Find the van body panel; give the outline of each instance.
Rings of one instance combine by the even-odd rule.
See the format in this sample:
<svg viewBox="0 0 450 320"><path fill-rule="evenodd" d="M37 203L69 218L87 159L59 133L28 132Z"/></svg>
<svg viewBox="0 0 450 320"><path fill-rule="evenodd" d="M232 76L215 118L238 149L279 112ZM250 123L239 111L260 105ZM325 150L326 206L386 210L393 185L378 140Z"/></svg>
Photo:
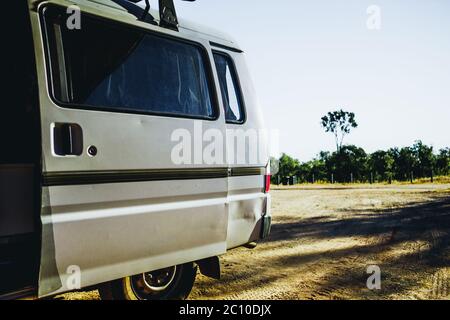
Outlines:
<svg viewBox="0 0 450 320"><path fill-rule="evenodd" d="M226 250L227 214L225 208L226 195L223 191L226 187L225 179L210 179L200 184L196 181L166 181L131 183L104 184L84 186L58 186L49 188L51 211L51 221L44 220L44 224L52 223L54 235L56 262L63 286L60 290L67 291L66 284L70 275L67 271L72 266L78 266L82 272L81 286L84 287L130 275L188 262L193 257L200 259L223 254Z"/></svg>
<svg viewBox="0 0 450 320"><path fill-rule="evenodd" d="M43 185L41 210L42 238L39 296L43 297L71 290L71 277L74 266L81 271L81 288L128 276L224 254L229 249L258 239L262 218L269 214L270 197L264 193L264 169L268 163L268 156L265 152L255 161L250 161L248 149L243 162L235 162L227 158L225 162L206 165L202 163L178 164L173 162L172 153L175 143L171 138L174 131L181 129L189 133L192 139L201 139L202 133L210 129L217 130L226 138L230 129L262 131L263 127L254 92L242 53L226 51L233 59L239 74L241 88L245 101L246 122L241 125L226 124L218 79L214 66L213 50L225 51L210 46L211 41L234 46L230 40L198 32L194 28L186 27L177 32L139 21L133 16L123 11L104 6L97 1L30 1L38 79L41 120ZM211 65L213 86L216 90L219 115L215 121L162 116L77 109L58 105L50 94L48 64L40 10L49 3L65 6L76 4L82 8L82 12L185 41L195 42L206 50L208 61ZM55 151L54 127L60 123L76 124L83 130L83 153L79 156L60 156ZM261 172L233 176L233 168L259 168ZM94 157L86 151L93 145L98 151ZM227 140L223 148L226 156L230 147ZM94 182L95 176L103 179ZM264 147L266 142L258 141Z"/></svg>
<svg viewBox="0 0 450 320"><path fill-rule="evenodd" d="M244 176L240 177L229 177L229 193L228 197L229 209L228 225L227 244L227 249L231 249L259 239L260 222L263 216L268 213L266 209L267 205L267 194L264 194L261 187L264 182L264 176Z"/></svg>

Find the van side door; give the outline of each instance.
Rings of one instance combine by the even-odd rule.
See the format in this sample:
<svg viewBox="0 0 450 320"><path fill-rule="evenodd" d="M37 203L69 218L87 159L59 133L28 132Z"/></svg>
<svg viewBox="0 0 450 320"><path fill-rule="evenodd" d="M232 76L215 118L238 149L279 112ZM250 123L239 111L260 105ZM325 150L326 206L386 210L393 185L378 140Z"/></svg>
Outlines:
<svg viewBox="0 0 450 320"><path fill-rule="evenodd" d="M217 71L222 103L226 119L227 149L227 164L230 169L230 176L228 180L228 223L227 248L233 248L261 239L262 219L269 209L270 205L270 195L265 193L265 176L269 159L267 145L267 136L259 109L250 77L245 62L244 53L237 49L221 46L212 48Z"/></svg>
<svg viewBox="0 0 450 320"><path fill-rule="evenodd" d="M219 110L214 78L213 57L208 43L202 39L138 22L123 13L118 14L93 7L82 8L81 29L70 30L66 23L66 8L43 4L32 14L39 79L43 158L42 219L42 250L39 295L43 296L100 283L128 276L223 254L227 246L228 212L226 206L228 187L228 170L225 164L206 164L201 160L202 148L193 150L197 140L202 147L202 133L210 129L225 135L224 113Z"/></svg>

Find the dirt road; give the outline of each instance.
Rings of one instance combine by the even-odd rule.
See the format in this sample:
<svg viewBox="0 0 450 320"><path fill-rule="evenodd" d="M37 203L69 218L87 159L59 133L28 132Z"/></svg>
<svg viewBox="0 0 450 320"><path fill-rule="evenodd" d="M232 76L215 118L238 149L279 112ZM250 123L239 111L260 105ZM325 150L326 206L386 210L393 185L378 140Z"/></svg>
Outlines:
<svg viewBox="0 0 450 320"><path fill-rule="evenodd" d="M190 298L195 299L450 299L450 185L436 185L398 186L325 187L305 187L277 190L272 191L274 224L271 237L254 249L237 249L222 257L222 279L218 281L199 276ZM366 285L369 265L378 265L381 270L381 290L369 290ZM75 293L63 295L58 299L98 299L98 293L94 291L85 293Z"/></svg>

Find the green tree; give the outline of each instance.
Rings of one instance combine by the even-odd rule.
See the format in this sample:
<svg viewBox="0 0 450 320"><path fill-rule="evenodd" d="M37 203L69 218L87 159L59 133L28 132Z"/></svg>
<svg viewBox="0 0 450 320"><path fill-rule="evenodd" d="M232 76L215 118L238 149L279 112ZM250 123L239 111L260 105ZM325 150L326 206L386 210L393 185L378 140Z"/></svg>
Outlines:
<svg viewBox="0 0 450 320"><path fill-rule="evenodd" d="M295 175L300 164L298 160L293 158L288 155L284 153L283 153L279 160L279 168L278 173L273 177L282 183L286 183L286 179L291 176Z"/></svg>
<svg viewBox="0 0 450 320"><path fill-rule="evenodd" d="M450 148L447 148L439 150L439 154L436 157L436 168L437 174L442 175L448 175L450 172Z"/></svg>
<svg viewBox="0 0 450 320"><path fill-rule="evenodd" d="M450 148L441 149L438 154L433 154L433 147L425 145L420 141L416 141L413 146L401 148L392 148L386 151L380 150L368 155L362 148L352 145L347 145L343 146L337 151L332 153L323 151L313 160L302 163L286 154L283 154L278 162L280 169L274 180L279 182L288 183L287 177L297 176L299 182L326 181L331 181L333 175L335 182L349 182L353 176L353 181L367 182L372 172L376 180L381 181L389 181L392 179L403 181L410 179L412 172L415 177L429 177L432 169L438 175L448 175L450 172Z"/></svg>
<svg viewBox="0 0 450 320"><path fill-rule="evenodd" d="M305 162L307 163L301 163L298 167L295 174L298 178L301 183L311 182L311 166L309 162Z"/></svg>
<svg viewBox="0 0 450 320"><path fill-rule="evenodd" d="M336 146L336 151L340 150L343 144L344 138L346 135L350 133L352 128L357 128L358 125L355 119L355 113L345 111L341 109L338 111L330 112L325 116L321 118L321 124L327 133L329 132L334 134Z"/></svg>
<svg viewBox="0 0 450 320"><path fill-rule="evenodd" d="M392 178L394 174L394 167L395 161L391 154L388 151L385 156L385 167L386 169L385 174L385 179L383 180L387 180L391 183L392 182Z"/></svg>
<svg viewBox="0 0 450 320"><path fill-rule="evenodd" d="M368 162L369 170L373 175L375 180L380 180L385 181L389 180L392 176L393 172L394 160L393 156L387 151L380 150L373 153L369 156Z"/></svg>
<svg viewBox="0 0 450 320"><path fill-rule="evenodd" d="M416 161L415 160L416 167L414 171L418 177L426 177L431 176L432 172L433 172L434 166L436 159L433 153L433 147L425 145L421 140L415 142L411 149L414 154Z"/></svg>
<svg viewBox="0 0 450 320"><path fill-rule="evenodd" d="M367 176L367 162L368 158L366 152L362 148L352 145L348 145L343 147L338 151L333 153L328 160L329 164L325 165L329 168L333 168L333 172L328 173L330 174L334 174L335 180L341 182L350 182L352 176L354 181L362 181L366 180Z"/></svg>
<svg viewBox="0 0 450 320"><path fill-rule="evenodd" d="M414 171L417 167L417 160L416 155L414 151L411 147L404 147L399 150L398 155L396 159L396 168L397 170L396 175L398 180L408 180L412 173L414 176Z"/></svg>
<svg viewBox="0 0 450 320"><path fill-rule="evenodd" d="M328 173L326 164L321 158L317 158L312 160L305 163L300 164L297 171L296 175L300 180L301 182L324 181L329 179L327 177Z"/></svg>

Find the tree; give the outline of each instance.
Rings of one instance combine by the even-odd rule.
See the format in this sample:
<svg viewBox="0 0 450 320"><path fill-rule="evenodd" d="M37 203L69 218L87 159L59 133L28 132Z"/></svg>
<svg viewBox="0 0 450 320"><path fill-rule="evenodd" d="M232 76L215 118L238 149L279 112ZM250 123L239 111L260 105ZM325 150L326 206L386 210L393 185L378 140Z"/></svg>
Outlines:
<svg viewBox="0 0 450 320"><path fill-rule="evenodd" d="M433 171L436 159L433 153L433 147L425 145L421 140L415 142L411 149L415 155L417 168L415 170L418 177L424 177L431 176Z"/></svg>
<svg viewBox="0 0 450 320"><path fill-rule="evenodd" d="M373 174L374 178L377 180L381 180L385 178L387 169L386 167L386 163L385 159L387 154L387 152L383 151L376 151L370 155L368 162L369 168L370 173Z"/></svg>
<svg viewBox="0 0 450 320"><path fill-rule="evenodd" d="M277 180L279 176L279 180L276 181L281 181L282 183L286 183L286 178L292 176L294 176L300 164L298 160L293 158L288 155L284 153L283 153L279 161L279 170L275 177Z"/></svg>
<svg viewBox="0 0 450 320"><path fill-rule="evenodd" d="M305 163L303 163L298 167L296 175L302 183L303 182L325 181L328 180L326 164L323 160L319 158L320 159L314 159Z"/></svg>
<svg viewBox="0 0 450 320"><path fill-rule="evenodd" d="M334 174L336 181L343 182L350 182L352 176L354 181L364 181L367 174L367 154L363 149L353 145L347 145L349 146L344 146L338 151L332 154L328 161L331 162L326 166L329 167L334 168L333 172L329 172Z"/></svg>
<svg viewBox="0 0 450 320"><path fill-rule="evenodd" d="M386 179L390 182L388 183L392 183L392 179L394 172L394 165L395 161L392 155L388 152L387 152L384 159L385 163L385 170L386 168L385 175L385 179Z"/></svg>
<svg viewBox="0 0 450 320"><path fill-rule="evenodd" d="M436 166L437 174L444 175L448 175L450 171L450 148L445 148L447 149L441 149L438 154L436 158Z"/></svg>
<svg viewBox="0 0 450 320"><path fill-rule="evenodd" d="M403 178L399 172L400 172L400 152L399 148L396 147L388 149L387 153L392 163L391 164L391 177L392 177L398 180L402 180Z"/></svg>
<svg viewBox="0 0 450 320"><path fill-rule="evenodd" d="M404 147L399 150L397 159L396 159L397 179L402 180L408 180L408 178L412 178L414 173L414 169L418 167L417 166L418 160L414 151L412 147Z"/></svg>
<svg viewBox="0 0 450 320"><path fill-rule="evenodd" d="M380 150L373 153L369 156L368 162L369 170L369 174L373 174L374 179L378 180L382 180L386 181L392 178L394 162L394 158L389 151L384 151Z"/></svg>
<svg viewBox="0 0 450 320"><path fill-rule="evenodd" d="M358 125L355 119L355 113L345 111L341 109L342 110L331 112L327 112L329 113L320 120L322 120L321 124L327 133L330 132L334 134L335 138L336 148L338 152L343 144L344 137L349 134L352 128L357 128Z"/></svg>
<svg viewBox="0 0 450 320"><path fill-rule="evenodd" d="M317 157L312 160L301 163L296 159L284 154L279 158L280 170L275 176L274 182L288 183L288 177L297 176L299 182L305 183L315 181L323 181L348 182L352 180L362 182L368 181L372 173L374 178L379 181L390 181L394 180L403 181L409 180L413 177L419 178L429 177L431 173L438 175L448 175L450 172L450 148L441 149L437 154L433 154L433 147L425 145L420 141L416 141L413 146L401 148L392 148L386 151L380 150L368 155L362 148L352 145L345 145L341 147L339 151L331 152L321 151Z"/></svg>

